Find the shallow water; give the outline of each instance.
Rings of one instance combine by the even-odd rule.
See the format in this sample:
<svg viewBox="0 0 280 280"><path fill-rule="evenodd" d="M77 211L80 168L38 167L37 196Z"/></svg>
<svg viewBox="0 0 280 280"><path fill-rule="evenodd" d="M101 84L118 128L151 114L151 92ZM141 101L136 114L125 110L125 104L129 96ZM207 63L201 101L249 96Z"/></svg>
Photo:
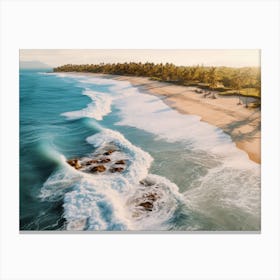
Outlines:
<svg viewBox="0 0 280 280"><path fill-rule="evenodd" d="M61 73L48 74L39 70L29 71L23 69L20 73L20 229L25 230L229 230L260 230L260 165L249 160L247 154L237 148L228 135L218 128L201 121L198 116L184 115L172 110L157 97L139 91L127 82ZM104 174L94 175L77 171L66 163L66 159L76 157L85 157L105 147L109 143L113 143L119 150L119 156L126 158L128 163L124 172L116 174ZM152 211L145 211L139 207L139 201L148 193L156 194L158 198L154 203ZM149 184L145 187L139 183L143 179Z"/></svg>

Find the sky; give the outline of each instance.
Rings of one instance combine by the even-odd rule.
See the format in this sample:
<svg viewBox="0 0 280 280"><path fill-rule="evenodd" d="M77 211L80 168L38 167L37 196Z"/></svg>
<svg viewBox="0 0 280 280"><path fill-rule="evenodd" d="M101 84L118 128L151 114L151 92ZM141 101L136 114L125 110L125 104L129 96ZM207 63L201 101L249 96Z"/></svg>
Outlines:
<svg viewBox="0 0 280 280"><path fill-rule="evenodd" d="M180 49L176 50L167 50L163 49L157 50L153 49L151 50L147 49L141 50L119 49L115 50L107 49L100 50L76 49L22 49L20 52L20 61L39 61L48 65L54 67L66 64L89 64L110 63L137 62L172 63L179 66L203 65L208 66L227 66L232 67L255 66L260 66L260 50L241 50L243 49L233 50L228 49L226 50L184 50Z"/></svg>

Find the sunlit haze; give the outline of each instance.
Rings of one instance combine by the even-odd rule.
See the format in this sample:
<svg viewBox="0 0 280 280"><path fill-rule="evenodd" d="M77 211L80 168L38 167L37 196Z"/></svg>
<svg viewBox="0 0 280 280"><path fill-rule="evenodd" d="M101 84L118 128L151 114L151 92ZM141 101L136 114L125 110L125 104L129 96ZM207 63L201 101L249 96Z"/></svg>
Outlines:
<svg viewBox="0 0 280 280"><path fill-rule="evenodd" d="M260 50L166 50L162 49L160 50L128 50L124 49L114 50L109 49L105 50L61 49L50 49L46 50L42 49L27 49L25 50L20 50L20 61L39 61L48 65L54 67L66 64L88 64L111 63L137 62L172 63L179 66L199 65L210 66L227 66L232 67L255 66L260 66Z"/></svg>

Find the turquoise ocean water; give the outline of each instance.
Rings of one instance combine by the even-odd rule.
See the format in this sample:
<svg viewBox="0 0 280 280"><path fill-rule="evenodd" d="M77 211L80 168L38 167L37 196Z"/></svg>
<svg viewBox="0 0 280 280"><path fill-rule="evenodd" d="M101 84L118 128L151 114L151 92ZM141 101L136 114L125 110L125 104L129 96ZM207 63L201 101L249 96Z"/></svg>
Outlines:
<svg viewBox="0 0 280 280"><path fill-rule="evenodd" d="M217 128L201 121L198 116L183 115L171 109L159 98L148 94L126 82L90 76L58 73L48 73L44 70L20 70L20 230L164 230L188 231L207 230L260 230L260 165L250 161L244 152L236 148L230 137ZM115 174L86 174L71 167L65 161L70 158L87 156L111 142L118 147L128 163L126 172ZM139 207L139 200L150 193L156 194L157 198L151 211L145 211ZM144 180L149 184L140 184Z"/></svg>

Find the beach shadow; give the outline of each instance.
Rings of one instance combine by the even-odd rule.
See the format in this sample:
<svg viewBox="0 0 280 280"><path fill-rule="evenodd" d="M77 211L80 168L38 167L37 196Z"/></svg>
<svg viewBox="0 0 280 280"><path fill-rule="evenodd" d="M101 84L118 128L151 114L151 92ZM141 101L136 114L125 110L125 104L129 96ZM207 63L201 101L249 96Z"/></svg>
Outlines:
<svg viewBox="0 0 280 280"><path fill-rule="evenodd" d="M169 107L167 108L155 111L154 113L161 113L165 112L170 111L173 109Z"/></svg>
<svg viewBox="0 0 280 280"><path fill-rule="evenodd" d="M169 98L178 97L176 96L181 96L185 98L187 98L187 94L189 93L184 90L183 92L173 93L175 94L170 94L164 95L166 94L162 93L159 95L157 95L157 98L149 101L147 101L147 103L151 103L156 102L160 99L160 100L164 100ZM186 94L186 95L184 94L185 92Z"/></svg>
<svg viewBox="0 0 280 280"><path fill-rule="evenodd" d="M239 121L235 121L222 127L221 128L227 133L231 135L233 141L236 141L249 140L253 138L258 137L260 137L256 134L260 132L261 126L261 122L260 115L256 114L258 112L256 111L251 114L251 115L244 119ZM240 129L245 126L249 126L253 129L251 129L247 132L242 132L238 129Z"/></svg>
<svg viewBox="0 0 280 280"><path fill-rule="evenodd" d="M158 100L163 100L169 97L167 96L159 96L156 98L145 102L148 103L152 103L160 101Z"/></svg>

